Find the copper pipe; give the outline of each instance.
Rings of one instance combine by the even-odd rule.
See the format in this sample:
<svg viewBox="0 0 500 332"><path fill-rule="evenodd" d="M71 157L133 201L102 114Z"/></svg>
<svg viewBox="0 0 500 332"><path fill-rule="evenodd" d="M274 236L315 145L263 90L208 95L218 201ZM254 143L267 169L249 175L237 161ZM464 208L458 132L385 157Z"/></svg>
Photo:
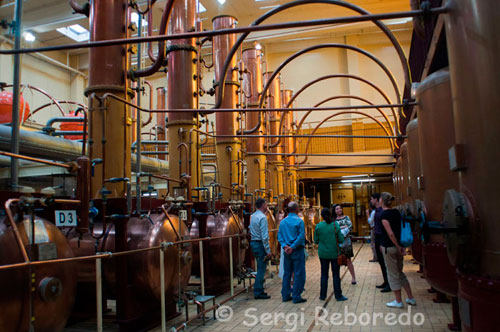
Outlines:
<svg viewBox="0 0 500 332"><path fill-rule="evenodd" d="M336 48L345 49L357 52L367 57L376 63L385 73L388 77L392 84L395 92L397 101L401 102L401 99L398 85L393 75L389 69L376 57L372 54L360 48L350 45L332 43L326 44L320 44L306 48L295 53L280 64L280 65L273 73L269 80L264 86L262 94L259 103L259 107L262 107L264 103L264 97L270 87L272 81L281 71L285 67L293 60L302 55L319 49L330 48Z"/></svg>
<svg viewBox="0 0 500 332"><path fill-rule="evenodd" d="M252 32L313 26L326 25L330 25L342 23L355 23L359 22L423 16L433 14L441 14L449 12L449 7L440 7L427 10L418 10L379 14L369 14L358 16L349 16L337 18L323 19L282 23L265 25L255 25L224 30L181 33L173 35L122 39L111 39L103 41L96 41L82 44L78 43L63 45L32 48L25 48L6 50L0 50L0 54L4 55L23 54L78 49L140 43L151 42L165 40L171 40L191 38L209 37L223 34L244 33L248 34ZM314 4L315 2L307 1Z"/></svg>
<svg viewBox="0 0 500 332"><path fill-rule="evenodd" d="M30 260L25 248L21 237L13 217L12 213L10 209L10 205L13 203L16 203L20 201L19 199L8 199L5 203L4 205L7 216L12 228L17 242L20 250L23 256L25 262L30 262Z"/></svg>
<svg viewBox="0 0 500 332"><path fill-rule="evenodd" d="M189 159L189 148L187 144L183 142L182 142L178 144L177 149L178 151L179 149L179 157L180 155L179 162L179 178L182 178L181 168L182 169L181 165L182 155L180 151L181 148L184 148L185 152L185 166L186 170L185 174L188 175L190 175Z"/></svg>
<svg viewBox="0 0 500 332"><path fill-rule="evenodd" d="M59 163L58 163L37 158L25 156L24 155L16 154L8 152L0 151L0 155L3 155L8 157L21 159L35 162L49 165L53 166L62 167L67 169L71 169L74 167L71 165Z"/></svg>
<svg viewBox="0 0 500 332"><path fill-rule="evenodd" d="M358 76L349 74L334 74L332 75L326 75L318 78L308 83L303 86L295 93L284 107L289 108L293 103L298 96L304 91L311 86L317 83L327 79L336 78L348 78L356 80L363 82L372 87L379 92L382 97L386 100L388 104L391 104L392 102L385 92L380 88L376 85L370 81ZM282 112L280 120L280 131L283 124L284 117L290 112L286 111ZM397 119L397 116L393 108L391 108L392 113L394 118ZM398 132L399 134L399 126L397 126ZM274 144L279 144L280 140Z"/></svg>
<svg viewBox="0 0 500 332"><path fill-rule="evenodd" d="M78 108L83 108L85 113L86 113L87 109L88 109L86 105L77 102L65 100L58 100L56 101L60 104L65 104L76 105L80 107ZM30 113L27 118L28 119L35 114L45 108L56 104L55 103L53 100L52 102L45 104L30 112Z"/></svg>
<svg viewBox="0 0 500 332"><path fill-rule="evenodd" d="M83 107L79 107L75 112L74 115L76 116L81 112L82 112L84 116L83 127L83 132L82 139L83 137L82 148L82 156L84 156L86 155L87 137L87 125L88 121L87 117L87 113Z"/></svg>
<svg viewBox="0 0 500 332"><path fill-rule="evenodd" d="M165 209L164 203L162 206L161 204L161 208L170 224L172 228L172 229L176 235L176 237L179 241L183 239L182 238L179 234L177 230L176 230L172 221L168 213L170 211L171 207L171 205L169 205L168 209ZM180 228L179 231L181 231Z"/></svg>
<svg viewBox="0 0 500 332"><path fill-rule="evenodd" d="M143 83L149 87L149 108L151 109L153 106L153 87L150 81L144 80L144 82ZM142 122L142 127L144 127L151 123L152 119L152 113L149 113L149 117L147 121L146 122ZM140 112L139 109L138 112Z"/></svg>
<svg viewBox="0 0 500 332"><path fill-rule="evenodd" d="M158 45L158 56L153 64L149 67L142 69L134 71L129 71L129 76L133 79L149 76L155 73L160 69L163 64L165 57L165 50L164 52L165 45L164 40L161 40ZM174 0L168 0L165 5L165 9L162 15L162 18L160 23L159 34L165 34L170 15L172 11ZM148 22L148 26L152 26L152 21ZM142 61L139 58L138 61Z"/></svg>
<svg viewBox="0 0 500 332"><path fill-rule="evenodd" d="M153 1L151 4L151 7L148 13L148 21L147 36L150 37L152 36L153 31L153 24L152 26L153 18L153 11L154 3L157 1ZM150 41L148 44L148 54L149 58L152 62L156 62L157 60L153 53L152 43Z"/></svg>
<svg viewBox="0 0 500 332"><path fill-rule="evenodd" d="M281 111L307 111L311 110L318 111L344 110L355 109L368 109L381 108L404 107L417 105L417 102L406 102L408 103L388 104L367 105L349 106L325 107L318 107L316 108L312 107L280 108L249 108L242 110L221 108L212 110L213 113L222 112L232 112L236 111L247 112ZM201 109L185 109L179 108L150 110L140 107L122 98L111 93L106 93L100 99L112 98L128 105L139 109L143 112L158 113L188 113L190 112L199 113Z"/></svg>
<svg viewBox="0 0 500 332"><path fill-rule="evenodd" d="M339 112L335 114L331 115L327 117L316 126L311 133L312 136L320 126L331 118L332 118L339 115L346 114L359 114L364 115L369 118L376 122L386 133L389 137L391 135L390 134L380 121L368 114L363 112L357 111L346 111L342 112ZM305 152L307 153L311 139L312 138L309 138L306 144ZM303 164L308 160L307 155L306 153L306 158L301 162L297 164ZM391 151L394 152L394 148L392 140L391 141ZM296 145L293 152L297 151L297 147Z"/></svg>
<svg viewBox="0 0 500 332"><path fill-rule="evenodd" d="M367 103L368 104L373 106L374 104L372 103L368 100L364 98L358 96L348 95L342 95L340 96L336 96L327 98L320 102L314 105L314 107L318 107L327 102L338 99L353 99L362 101ZM379 108L375 107L375 108L384 118L389 127L389 128L394 135L397 135L397 133L394 129L391 122L385 113ZM310 114L313 111L308 111L302 118L297 126L297 132L300 130L305 120ZM395 118L395 121L396 127L398 123Z"/></svg>
<svg viewBox="0 0 500 332"><path fill-rule="evenodd" d="M33 86L29 84L22 84L19 86L24 87L26 87L32 90L39 92L49 98L57 107L63 116L65 115L65 114L59 102L47 92L37 87ZM4 88L14 87L13 86L12 84L8 84L3 87Z"/></svg>
<svg viewBox="0 0 500 332"><path fill-rule="evenodd" d="M90 3L88 2L86 2L83 6L78 4L77 0L68 0L68 2L71 7L74 11L74 13L76 13L84 15L87 17L89 17L90 7Z"/></svg>
<svg viewBox="0 0 500 332"><path fill-rule="evenodd" d="M332 156L336 157L340 156L344 157L355 156L365 157L384 156L388 156L395 157L395 155L391 153L392 154L370 154L348 153L296 153L274 153L268 152L270 153L263 153L263 155L294 156ZM248 155L259 155L259 153L245 153ZM323 165L323 167L327 167L327 165Z"/></svg>
<svg viewBox="0 0 500 332"><path fill-rule="evenodd" d="M300 0L282 5L268 12L260 17L250 25L254 26L258 25L268 18L280 12L290 8L306 4L316 3L319 4L329 4L347 8L366 16L374 16L362 8L352 4L337 0ZM392 32L388 29L386 25L379 21L374 19L373 22L388 38L394 47L400 60L403 70L406 84L405 86L408 90L411 85L411 76L408 62L401 46ZM242 34L229 54L229 58L235 55L236 51L250 33L247 32ZM229 59L226 59L224 70L224 75L221 81L225 81L225 77L229 66ZM219 108L221 104L221 98L218 98L214 108ZM264 95L265 95L266 88L264 88ZM262 101L259 106L262 107ZM280 72L279 68L276 72ZM398 100L400 100L399 95L398 96Z"/></svg>

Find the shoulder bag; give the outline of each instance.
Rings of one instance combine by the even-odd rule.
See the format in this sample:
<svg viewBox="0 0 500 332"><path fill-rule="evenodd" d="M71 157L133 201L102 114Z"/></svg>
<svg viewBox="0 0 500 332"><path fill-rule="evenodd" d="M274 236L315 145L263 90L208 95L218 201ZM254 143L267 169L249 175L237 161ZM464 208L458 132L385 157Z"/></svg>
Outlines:
<svg viewBox="0 0 500 332"><path fill-rule="evenodd" d="M346 254L343 254L339 245L339 240L337 231L335 225L334 227L334 231L336 239L338 253L337 262L339 266L346 265L347 265L347 259L345 255Z"/></svg>

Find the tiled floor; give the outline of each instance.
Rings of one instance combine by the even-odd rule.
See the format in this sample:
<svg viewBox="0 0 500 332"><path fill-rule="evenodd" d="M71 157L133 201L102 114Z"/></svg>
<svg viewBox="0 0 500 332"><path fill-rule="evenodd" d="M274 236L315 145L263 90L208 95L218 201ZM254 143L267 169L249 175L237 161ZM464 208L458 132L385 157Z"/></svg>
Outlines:
<svg viewBox="0 0 500 332"><path fill-rule="evenodd" d="M354 262L358 285L351 285L351 278L345 267L341 268L342 290L348 301L338 302L333 298L327 303L319 300L320 282L320 265L317 255L310 256L307 261L307 281L303 295L308 301L302 304L283 303L280 296L281 280L277 276L266 281L266 291L273 297L269 300L254 300L252 294L243 294L225 304L232 313L232 318L225 322L209 320L205 326L201 326L201 320L187 327L187 331L250 331L254 332L275 331L437 331L448 331L447 324L451 322L451 304L435 304L431 299L436 295L428 293L429 286L417 271L418 265L413 264L410 257L406 258L404 268L417 301L417 306L403 309L391 309L386 307L385 303L393 300L393 293L382 293L374 286L382 282L379 264L369 262L371 251L369 245L355 245L356 256ZM169 327L178 326L182 320L168 322ZM324 305L325 311L321 313L323 319L318 318L317 314ZM333 292L331 278L329 284L329 293ZM161 327L152 331L159 332Z"/></svg>
<svg viewBox="0 0 500 332"><path fill-rule="evenodd" d="M307 279L303 295L308 301L302 304L283 303L280 296L281 282L277 275L275 266L271 267L274 277L266 279L266 291L273 297L269 300L255 300L252 293L244 293L224 304L232 311L232 317L227 321L208 319L206 325L202 326L201 318L187 326L187 331L230 331L234 332L243 331L259 332L272 331L419 331L448 331L447 324L451 322L451 304L436 304L432 300L435 295L427 292L429 286L417 271L418 265L413 264L410 257L406 257L404 268L417 301L417 306L409 308L406 304L404 309L389 309L384 304L394 299L392 293L382 293L374 286L382 282L379 264L368 262L371 257L371 250L369 245L354 244L355 254L354 263L357 279L357 285L351 285L351 278L345 267L341 268L343 294L349 299L344 302L338 302L333 298L327 302L319 300L320 282L320 264L316 254L310 256L306 262ZM95 330L95 321L88 321L64 330L74 332ZM167 331L174 327L182 326L184 314L167 322ZM117 326L105 319L104 331L118 331ZM190 306L190 316L194 317L196 310L195 306ZM216 298L218 303L230 295L229 293ZM324 319L320 319L317 314L324 306L325 312L320 313ZM331 277L329 283L329 294L333 292ZM151 331L161 332L161 328L157 327ZM398 317L402 312L407 314ZM355 316L357 321L352 325ZM409 317L410 325L406 324ZM213 317L210 312L207 317ZM241 289L238 285L236 290ZM335 314L342 316L331 316ZM225 310L221 314L229 311ZM401 319L401 324L397 321Z"/></svg>

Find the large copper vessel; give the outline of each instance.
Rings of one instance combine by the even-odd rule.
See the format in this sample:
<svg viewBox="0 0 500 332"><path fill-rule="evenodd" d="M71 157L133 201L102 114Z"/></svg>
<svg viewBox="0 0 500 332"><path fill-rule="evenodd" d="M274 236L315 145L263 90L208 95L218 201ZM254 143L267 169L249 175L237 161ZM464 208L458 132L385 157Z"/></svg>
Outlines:
<svg viewBox="0 0 500 332"><path fill-rule="evenodd" d="M426 78L420 85L417 92L419 125L418 129L419 144L421 148L421 171L420 180L423 191L425 218L429 221L442 221L443 198L445 191L449 188L458 188L458 181L457 174L450 171L448 165L448 150L454 143L454 132L449 74L448 70L444 69L434 73ZM455 296L457 295L457 283L455 271L448 260L446 247L443 236L439 234L432 234L423 247L424 275L433 288L444 293Z"/></svg>
<svg viewBox="0 0 500 332"><path fill-rule="evenodd" d="M34 330L43 332L62 331L69 317L75 298L76 287L75 262L40 265L32 268L19 268L0 271L0 279L3 285L0 295L0 331L29 331L30 311L30 290L33 286L33 304ZM32 261L73 257L73 253L64 235L51 222L37 217L35 223L35 252L39 253L39 257L35 258L30 254ZM0 221L0 265L13 264L23 262L23 257L17 244L12 228L8 227L6 218L2 217ZM25 247L30 253L31 233L31 225L30 218L26 217L16 224ZM31 287L30 274L34 275L34 283ZM42 255L45 249L49 249Z"/></svg>
<svg viewBox="0 0 500 332"><path fill-rule="evenodd" d="M408 218L412 220L413 243L412 244L411 250L413 258L421 265L423 264L422 249L422 243L420 233L420 212L422 204L423 194L418 185L419 179L421 175L421 166L420 149L418 137L418 117L408 123L406 130L408 138L407 142L408 156L408 176L409 178L407 190L408 198Z"/></svg>
<svg viewBox="0 0 500 332"><path fill-rule="evenodd" d="M401 145L400 150L400 158L401 162L400 167L400 180L399 187L400 187L399 191L400 199L399 204L403 213L406 215L408 208L408 199L407 190L409 183L409 165L408 158L409 160L408 152L408 148L407 141Z"/></svg>
<svg viewBox="0 0 500 332"><path fill-rule="evenodd" d="M498 132L500 125L500 114L497 109L500 104L500 67L498 61L500 50L500 22L498 18L498 0L454 0L449 3L451 10L445 18L446 36L448 49L455 130L455 142L449 153L451 167L459 173L460 192L448 190L444 212L447 227L467 228L467 232L447 235L450 258L456 262L460 271L459 282L459 301L463 322L462 327L468 331L481 331L498 329L500 318L496 309L500 295L500 216L498 212L498 204L500 197L497 172L500 168L500 136Z"/></svg>
<svg viewBox="0 0 500 332"><path fill-rule="evenodd" d="M196 203L194 207L196 211L190 231L191 238L218 237L244 233L244 227L241 217L230 211L226 203L216 206L219 212L209 215L206 203ZM230 269L229 242L228 238L204 241L203 246L205 289L207 294L216 295L226 292L230 287ZM244 262L245 258L245 252L248 246L248 242L245 237L232 237L233 268L234 275L238 274ZM200 269L199 242L193 242L193 265L192 274L200 276Z"/></svg>

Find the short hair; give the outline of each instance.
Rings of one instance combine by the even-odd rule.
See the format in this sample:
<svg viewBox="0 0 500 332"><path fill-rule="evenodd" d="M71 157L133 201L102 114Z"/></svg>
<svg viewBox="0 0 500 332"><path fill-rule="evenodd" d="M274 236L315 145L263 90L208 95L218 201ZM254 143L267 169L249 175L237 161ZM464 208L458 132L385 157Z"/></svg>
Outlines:
<svg viewBox="0 0 500 332"><path fill-rule="evenodd" d="M380 196L381 197L380 193L373 193L371 196L371 198L376 198L374 199L379 200Z"/></svg>
<svg viewBox="0 0 500 332"><path fill-rule="evenodd" d="M258 198L255 203L256 208L259 209L266 203L266 200L263 198Z"/></svg>
<svg viewBox="0 0 500 332"><path fill-rule="evenodd" d="M288 211L293 213L294 212L298 212L299 210L299 206L297 202L293 201L292 201L288 203Z"/></svg>

